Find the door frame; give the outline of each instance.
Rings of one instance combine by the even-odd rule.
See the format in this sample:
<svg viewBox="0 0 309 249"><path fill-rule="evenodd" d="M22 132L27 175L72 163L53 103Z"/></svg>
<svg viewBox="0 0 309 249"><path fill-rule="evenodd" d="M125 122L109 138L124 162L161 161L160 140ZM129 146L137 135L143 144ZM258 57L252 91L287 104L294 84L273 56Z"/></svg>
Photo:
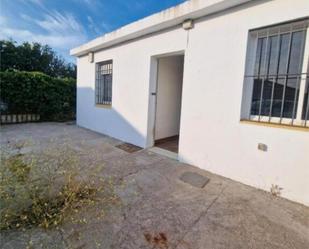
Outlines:
<svg viewBox="0 0 309 249"><path fill-rule="evenodd" d="M156 122L157 102L158 79L159 71L158 69L159 59L172 56L182 55L184 56L183 75L183 79L184 77L185 55L185 50L178 50L180 51L175 51L157 55L151 56L150 61L150 71L149 88L148 97L149 95L148 106L148 120L147 129L146 148L153 147L155 143L155 126ZM182 82L182 95L183 93L183 80ZM181 107L182 109L182 105L181 103ZM181 123L181 118L180 121ZM180 138L180 133L179 136Z"/></svg>

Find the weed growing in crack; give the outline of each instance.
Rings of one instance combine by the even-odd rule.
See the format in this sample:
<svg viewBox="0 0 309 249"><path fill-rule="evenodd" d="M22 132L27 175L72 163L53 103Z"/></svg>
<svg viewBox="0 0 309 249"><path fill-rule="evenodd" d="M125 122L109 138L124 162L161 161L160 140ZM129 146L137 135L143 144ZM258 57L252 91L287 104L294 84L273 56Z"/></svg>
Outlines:
<svg viewBox="0 0 309 249"><path fill-rule="evenodd" d="M33 227L50 228L57 228L65 219L79 213L85 207L93 206L99 203L103 203L108 205L116 203L118 199L113 190L113 183L111 179L107 179L102 176L103 166L97 165L96 160L87 161L86 167L81 155L67 145L59 146L52 146L35 153L21 154L22 146L18 145L13 148L16 152L13 154L7 151L1 150L0 167L0 230L25 229ZM87 223L87 219L78 217L70 219L77 223ZM105 212L101 212L97 218L103 217Z"/></svg>

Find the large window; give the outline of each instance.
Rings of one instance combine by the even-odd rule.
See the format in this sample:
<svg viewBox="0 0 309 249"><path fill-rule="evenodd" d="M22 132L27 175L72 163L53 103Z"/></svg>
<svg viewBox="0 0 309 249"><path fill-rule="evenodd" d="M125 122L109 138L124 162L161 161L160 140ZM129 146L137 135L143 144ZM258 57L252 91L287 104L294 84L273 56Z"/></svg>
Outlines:
<svg viewBox="0 0 309 249"><path fill-rule="evenodd" d="M308 20L252 31L250 33L254 46L253 61L250 75L246 75L245 84L252 84L251 93L251 104L249 112L249 119L257 121L271 122L295 125L300 125L307 126L309 117L308 91L309 83L307 71L308 65L308 52L309 50L307 32L308 26Z"/></svg>
<svg viewBox="0 0 309 249"><path fill-rule="evenodd" d="M112 79L113 65L112 60L108 61L97 63L96 68L96 79L95 96L95 100L96 104L107 105L111 105L112 103Z"/></svg>

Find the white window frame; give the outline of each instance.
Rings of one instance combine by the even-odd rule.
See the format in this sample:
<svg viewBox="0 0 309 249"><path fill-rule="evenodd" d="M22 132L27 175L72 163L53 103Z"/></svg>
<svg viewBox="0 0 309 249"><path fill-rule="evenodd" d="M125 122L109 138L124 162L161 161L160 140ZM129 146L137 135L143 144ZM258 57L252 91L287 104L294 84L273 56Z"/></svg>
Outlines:
<svg viewBox="0 0 309 249"><path fill-rule="evenodd" d="M300 126L309 128L309 120L302 120L302 114L305 94L307 78L309 73L309 19L303 19L305 20L290 22L286 24L280 24L265 28L254 30L249 31L247 54L245 78L244 83L244 89L242 105L241 116L241 120L247 120L259 122L263 122L287 125ZM304 53L302 65L301 72L299 87L299 93L298 97L296 117L295 119L291 118L278 117L259 115L251 115L251 106L253 94L254 77L251 76L254 74L258 38L268 37L276 34L281 35L287 33L296 32L302 30L306 30L304 49Z"/></svg>

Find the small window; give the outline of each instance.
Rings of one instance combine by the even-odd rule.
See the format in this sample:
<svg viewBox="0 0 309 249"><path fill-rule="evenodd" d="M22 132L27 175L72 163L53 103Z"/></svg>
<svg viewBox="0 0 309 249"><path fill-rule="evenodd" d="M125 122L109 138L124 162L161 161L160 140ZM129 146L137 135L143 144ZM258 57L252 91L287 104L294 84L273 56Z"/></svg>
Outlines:
<svg viewBox="0 0 309 249"><path fill-rule="evenodd" d="M254 49L256 50L251 52L254 56L250 75L245 75L245 84L251 84L253 88L246 88L251 90L251 97L249 115L249 120L272 122L296 125L302 125L307 126L308 114L308 71L307 73L308 56L304 56L305 50L309 50L308 43L308 37L306 40L306 35L308 27L308 20L288 24L252 31L250 32L250 36L255 38L250 40L255 43Z"/></svg>
<svg viewBox="0 0 309 249"><path fill-rule="evenodd" d="M112 60L108 61L97 63L96 68L96 77L95 98L95 103L98 104L107 105L111 105L112 103L112 81L113 65Z"/></svg>

